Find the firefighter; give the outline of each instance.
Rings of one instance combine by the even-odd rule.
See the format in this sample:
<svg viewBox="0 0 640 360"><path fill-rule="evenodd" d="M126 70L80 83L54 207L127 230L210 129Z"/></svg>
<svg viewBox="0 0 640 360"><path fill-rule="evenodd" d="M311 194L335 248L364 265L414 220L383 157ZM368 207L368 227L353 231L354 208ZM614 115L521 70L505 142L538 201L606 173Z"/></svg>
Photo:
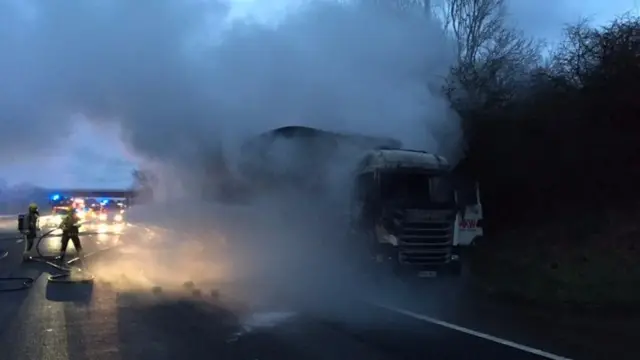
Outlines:
<svg viewBox="0 0 640 360"><path fill-rule="evenodd" d="M34 241L37 235L38 225L39 215L40 217L38 206L34 202L29 205L27 216L27 227L26 238L27 246L26 251L27 253L31 251L34 244Z"/></svg>
<svg viewBox="0 0 640 360"><path fill-rule="evenodd" d="M59 227L63 230L62 236L59 260L63 262L65 256L69 240L71 240L79 256L82 257L82 248L79 237L80 219L75 208L73 208L63 219Z"/></svg>

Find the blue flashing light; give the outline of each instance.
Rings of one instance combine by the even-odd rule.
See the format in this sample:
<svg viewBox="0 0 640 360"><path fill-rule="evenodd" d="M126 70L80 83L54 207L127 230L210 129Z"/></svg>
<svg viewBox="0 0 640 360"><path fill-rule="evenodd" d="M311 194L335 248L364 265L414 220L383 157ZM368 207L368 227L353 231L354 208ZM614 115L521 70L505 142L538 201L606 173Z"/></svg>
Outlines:
<svg viewBox="0 0 640 360"><path fill-rule="evenodd" d="M59 194L55 194L51 196L51 200L56 201L60 200L61 196Z"/></svg>

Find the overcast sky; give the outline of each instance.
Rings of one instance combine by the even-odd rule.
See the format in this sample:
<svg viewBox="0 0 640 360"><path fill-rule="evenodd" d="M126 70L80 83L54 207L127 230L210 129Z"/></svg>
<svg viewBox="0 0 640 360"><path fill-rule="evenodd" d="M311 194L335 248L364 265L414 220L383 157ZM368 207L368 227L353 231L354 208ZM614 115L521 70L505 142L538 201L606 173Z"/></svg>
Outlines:
<svg viewBox="0 0 640 360"><path fill-rule="evenodd" d="M29 143L29 137L13 146L18 149L0 160L0 177L10 184L29 182L41 186L59 188L117 188L128 187L131 183L131 170L136 167L136 162L131 152L126 150L119 139L121 129L115 125L102 123L98 125L92 124L79 117L59 128L35 129L38 134L36 143ZM596 23L604 23L615 15L634 10L635 0L610 0L606 1L588 0L511 0L511 19L530 35L545 38L552 42L557 40L564 24L586 17L591 19ZM285 9L293 3L298 3L304 0L230 0L233 17L242 18L250 14L262 20L281 15ZM6 143L9 135L14 131L25 135L24 129L14 129L15 124L10 124L0 115L0 133L5 133L0 139ZM28 17L34 9L29 7L32 2L25 0L15 0L22 15ZM15 32L19 30L2 24L3 17L0 13L0 42L3 33ZM3 61L22 61L18 59L11 59L11 54L1 53L0 66L3 66ZM0 114L6 109L2 106L14 106L0 98ZM30 152L29 147L39 148L36 154ZM26 108L38 105L25 103L20 105ZM25 91L29 93L29 89L10 89L16 92ZM31 82L23 80L22 85L27 88ZM51 144L44 140L48 136L52 138ZM22 76L14 73L10 76Z"/></svg>
<svg viewBox="0 0 640 360"><path fill-rule="evenodd" d="M548 39L553 42L558 38L561 33L564 24L574 22L582 18L586 18L598 24L602 24L619 15L628 12L633 12L637 14L637 0L541 0L537 1L517 0L507 0L511 5L511 11L514 21L524 30L532 35Z"/></svg>
<svg viewBox="0 0 640 360"><path fill-rule="evenodd" d="M130 187L132 183L131 171L136 167L136 160L126 149L120 139L119 129L115 123L103 124L92 123L81 117L77 117L73 121L70 134L51 133L51 137L64 136L65 140L57 146L37 156L31 157L26 161L21 161L16 156L14 161L2 166L3 179L9 184L31 183L42 186L67 189L72 188L113 189L121 189Z"/></svg>

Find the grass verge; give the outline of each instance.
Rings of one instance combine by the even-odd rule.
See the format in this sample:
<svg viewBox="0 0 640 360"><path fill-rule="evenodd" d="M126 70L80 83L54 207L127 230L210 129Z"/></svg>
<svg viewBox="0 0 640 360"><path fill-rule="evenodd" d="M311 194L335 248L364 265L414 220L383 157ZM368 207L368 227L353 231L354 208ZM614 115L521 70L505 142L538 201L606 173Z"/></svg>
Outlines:
<svg viewBox="0 0 640 360"><path fill-rule="evenodd" d="M529 229L516 231L493 238L475 248L471 256L471 263L473 282L477 289L495 296L529 304L560 309L610 311L640 311L640 230L633 226L614 227L609 231L598 234L594 233L579 237L569 236L564 228L556 226L545 226L533 231Z"/></svg>

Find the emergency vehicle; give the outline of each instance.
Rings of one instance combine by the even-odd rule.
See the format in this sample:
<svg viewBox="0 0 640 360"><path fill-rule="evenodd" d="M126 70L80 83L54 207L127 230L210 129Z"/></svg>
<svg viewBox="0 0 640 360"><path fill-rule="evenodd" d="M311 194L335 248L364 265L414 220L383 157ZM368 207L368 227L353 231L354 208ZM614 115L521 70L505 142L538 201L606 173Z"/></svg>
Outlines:
<svg viewBox="0 0 640 360"><path fill-rule="evenodd" d="M60 225L64 217L72 210L72 206L68 205L63 205L59 206L53 206L51 215L47 216L42 216L41 221L45 227L56 227Z"/></svg>
<svg viewBox="0 0 640 360"><path fill-rule="evenodd" d="M125 209L124 205L120 202L110 201L103 201L100 205L99 209L96 212L98 221L102 222L119 223L123 223L125 214Z"/></svg>

